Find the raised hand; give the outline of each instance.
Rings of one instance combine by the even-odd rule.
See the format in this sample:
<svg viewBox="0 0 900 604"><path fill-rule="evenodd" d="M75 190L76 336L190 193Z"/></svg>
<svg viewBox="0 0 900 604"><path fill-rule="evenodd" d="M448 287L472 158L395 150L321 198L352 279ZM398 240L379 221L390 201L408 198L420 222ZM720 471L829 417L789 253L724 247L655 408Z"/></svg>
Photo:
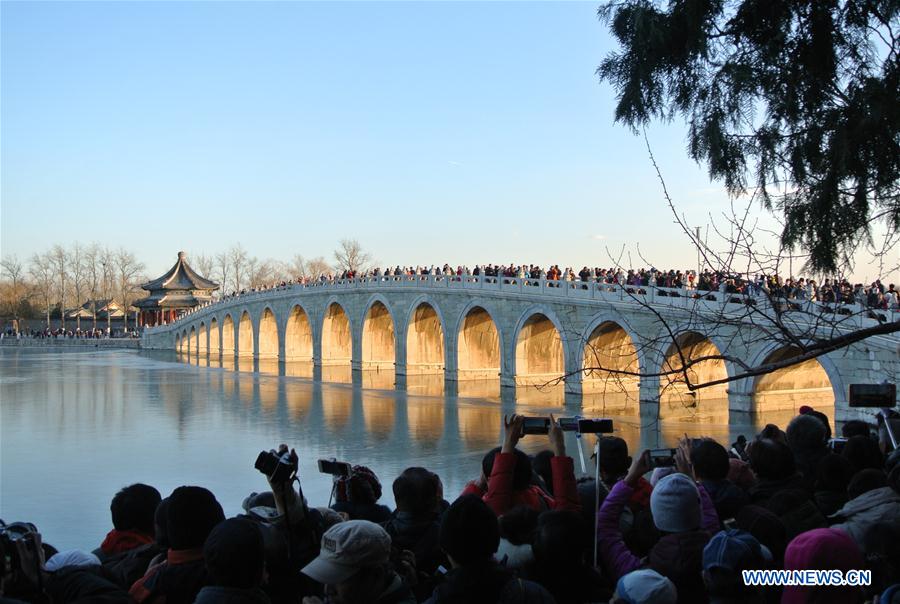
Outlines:
<svg viewBox="0 0 900 604"><path fill-rule="evenodd" d="M511 453L515 448L522 435L522 431L525 417L521 415L513 414L509 416L504 416L504 427L505 431L503 444L501 450L502 453Z"/></svg>
<svg viewBox="0 0 900 604"><path fill-rule="evenodd" d="M625 483L630 486L634 487L642 476L651 471L650 454L650 450L644 450L640 455L634 457L630 468L624 479Z"/></svg>
<svg viewBox="0 0 900 604"><path fill-rule="evenodd" d="M550 420L548 436L554 455L562 457L566 455L564 436L564 433L560 427L558 422L553 414L550 414L549 418Z"/></svg>

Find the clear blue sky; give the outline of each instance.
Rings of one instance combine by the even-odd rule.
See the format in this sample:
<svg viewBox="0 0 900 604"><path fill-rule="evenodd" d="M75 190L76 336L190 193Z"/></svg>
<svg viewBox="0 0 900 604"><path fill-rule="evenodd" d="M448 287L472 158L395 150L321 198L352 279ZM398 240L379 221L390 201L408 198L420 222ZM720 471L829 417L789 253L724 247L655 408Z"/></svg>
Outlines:
<svg viewBox="0 0 900 604"><path fill-rule="evenodd" d="M384 264L511 262L609 265L606 248L638 245L657 266L694 266L696 253L672 223L641 139L613 122L614 93L594 75L597 64L614 45L596 15L597 3L249 3L115 2L3 3L2 21L2 252L24 258L55 243L96 242L133 249L153 276L170 266L178 249L212 254L238 242L257 257L327 256L341 237L356 238ZM693 221L706 224L708 213L727 203L721 187L685 156L685 126L655 126L649 133L672 195Z"/></svg>

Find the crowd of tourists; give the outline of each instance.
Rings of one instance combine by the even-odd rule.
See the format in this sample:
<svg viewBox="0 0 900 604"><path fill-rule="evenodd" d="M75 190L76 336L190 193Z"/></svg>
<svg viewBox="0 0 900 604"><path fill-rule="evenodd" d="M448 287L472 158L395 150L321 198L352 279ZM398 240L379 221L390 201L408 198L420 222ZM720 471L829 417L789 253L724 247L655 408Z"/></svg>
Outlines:
<svg viewBox="0 0 900 604"><path fill-rule="evenodd" d="M323 274L317 277L303 277L234 291L222 297L226 299L254 292L285 288L298 284L324 283L357 278L389 279L399 277L441 277L459 280L469 277L506 278L529 281L531 285L538 285L539 280L554 282L579 282L585 287L590 283L629 288L634 293L646 293L646 288L653 287L684 291L671 294L698 297L714 293L731 294L753 298L768 297L780 300L801 302L806 301L837 305L859 305L868 309L900 310L900 293L894 284L884 284L880 279L869 284L853 283L846 279L825 278L821 284L812 279L760 274L748 275L707 270L702 271L648 268L634 269L589 267L585 266L577 271L570 267L526 265L478 265L471 269L467 266L436 265L375 268L360 272L349 270Z"/></svg>
<svg viewBox="0 0 900 604"><path fill-rule="evenodd" d="M19 330L10 327L0 332L0 338L52 340L81 340L104 339L112 337L138 337L137 330L125 328L120 332L113 333L111 330L98 328L72 329L54 328Z"/></svg>
<svg viewBox="0 0 900 604"><path fill-rule="evenodd" d="M153 486L137 483L116 492L110 507L112 528L95 549L60 551L41 541L37 527L22 522L0 528L0 560L4 560L0 602L132 602L152 604L225 603L381 604L508 603L533 604L606 602L625 604L824 602L894 604L900 603L900 455L884 436L884 424L847 421L835 439L826 415L807 407L783 429L770 424L752 438L725 445L709 438L682 439L676 449L631 452L622 438L597 435L597 480L577 476L559 424L551 415L546 436L525 435L523 416L505 418L501 445L487 452L462 493L448 496L438 475L422 467L408 467L391 482L396 509L380 504L383 484L369 468L337 463L322 469L334 475L333 504L316 508L303 497L296 453L285 446L261 454L255 465L267 478L269 490L248 495L241 515L227 519L214 494L201 486L179 486L164 499ZM745 572L788 570L796 577L821 576L801 571L824 571L838 585L754 585ZM548 449L530 457L517 447L521 438L547 439Z"/></svg>

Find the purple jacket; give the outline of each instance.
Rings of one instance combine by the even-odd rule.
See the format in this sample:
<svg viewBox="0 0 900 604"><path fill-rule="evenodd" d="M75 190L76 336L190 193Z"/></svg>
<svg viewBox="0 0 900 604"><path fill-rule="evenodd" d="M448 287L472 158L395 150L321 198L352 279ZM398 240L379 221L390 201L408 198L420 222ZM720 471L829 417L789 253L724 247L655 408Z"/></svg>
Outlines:
<svg viewBox="0 0 900 604"><path fill-rule="evenodd" d="M625 544L619 526L619 518L634 490L621 479L614 486L603 502L597 514L597 531L598 551L604 567L615 581L626 574L643 566L643 561L632 553ZM701 502L701 528L711 535L719 531L719 520L713 504L707 492L701 485L697 485Z"/></svg>

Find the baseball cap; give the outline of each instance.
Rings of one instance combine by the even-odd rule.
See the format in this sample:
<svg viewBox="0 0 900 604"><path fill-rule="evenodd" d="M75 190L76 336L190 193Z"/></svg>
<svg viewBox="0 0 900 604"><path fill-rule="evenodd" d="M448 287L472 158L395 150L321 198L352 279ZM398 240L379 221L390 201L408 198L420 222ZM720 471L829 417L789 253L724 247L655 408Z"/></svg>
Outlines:
<svg viewBox="0 0 900 604"><path fill-rule="evenodd" d="M388 533L377 524L363 520L353 520L336 524L327 530L322 537L320 554L300 571L321 584L333 585L347 580L362 568L375 566L389 562L391 547L391 539Z"/></svg>
<svg viewBox="0 0 900 604"><path fill-rule="evenodd" d="M733 572L749 569L757 568L772 560L772 554L752 535L746 531L738 529L726 529L715 534L704 548L702 563L705 571L715 567L723 568Z"/></svg>

